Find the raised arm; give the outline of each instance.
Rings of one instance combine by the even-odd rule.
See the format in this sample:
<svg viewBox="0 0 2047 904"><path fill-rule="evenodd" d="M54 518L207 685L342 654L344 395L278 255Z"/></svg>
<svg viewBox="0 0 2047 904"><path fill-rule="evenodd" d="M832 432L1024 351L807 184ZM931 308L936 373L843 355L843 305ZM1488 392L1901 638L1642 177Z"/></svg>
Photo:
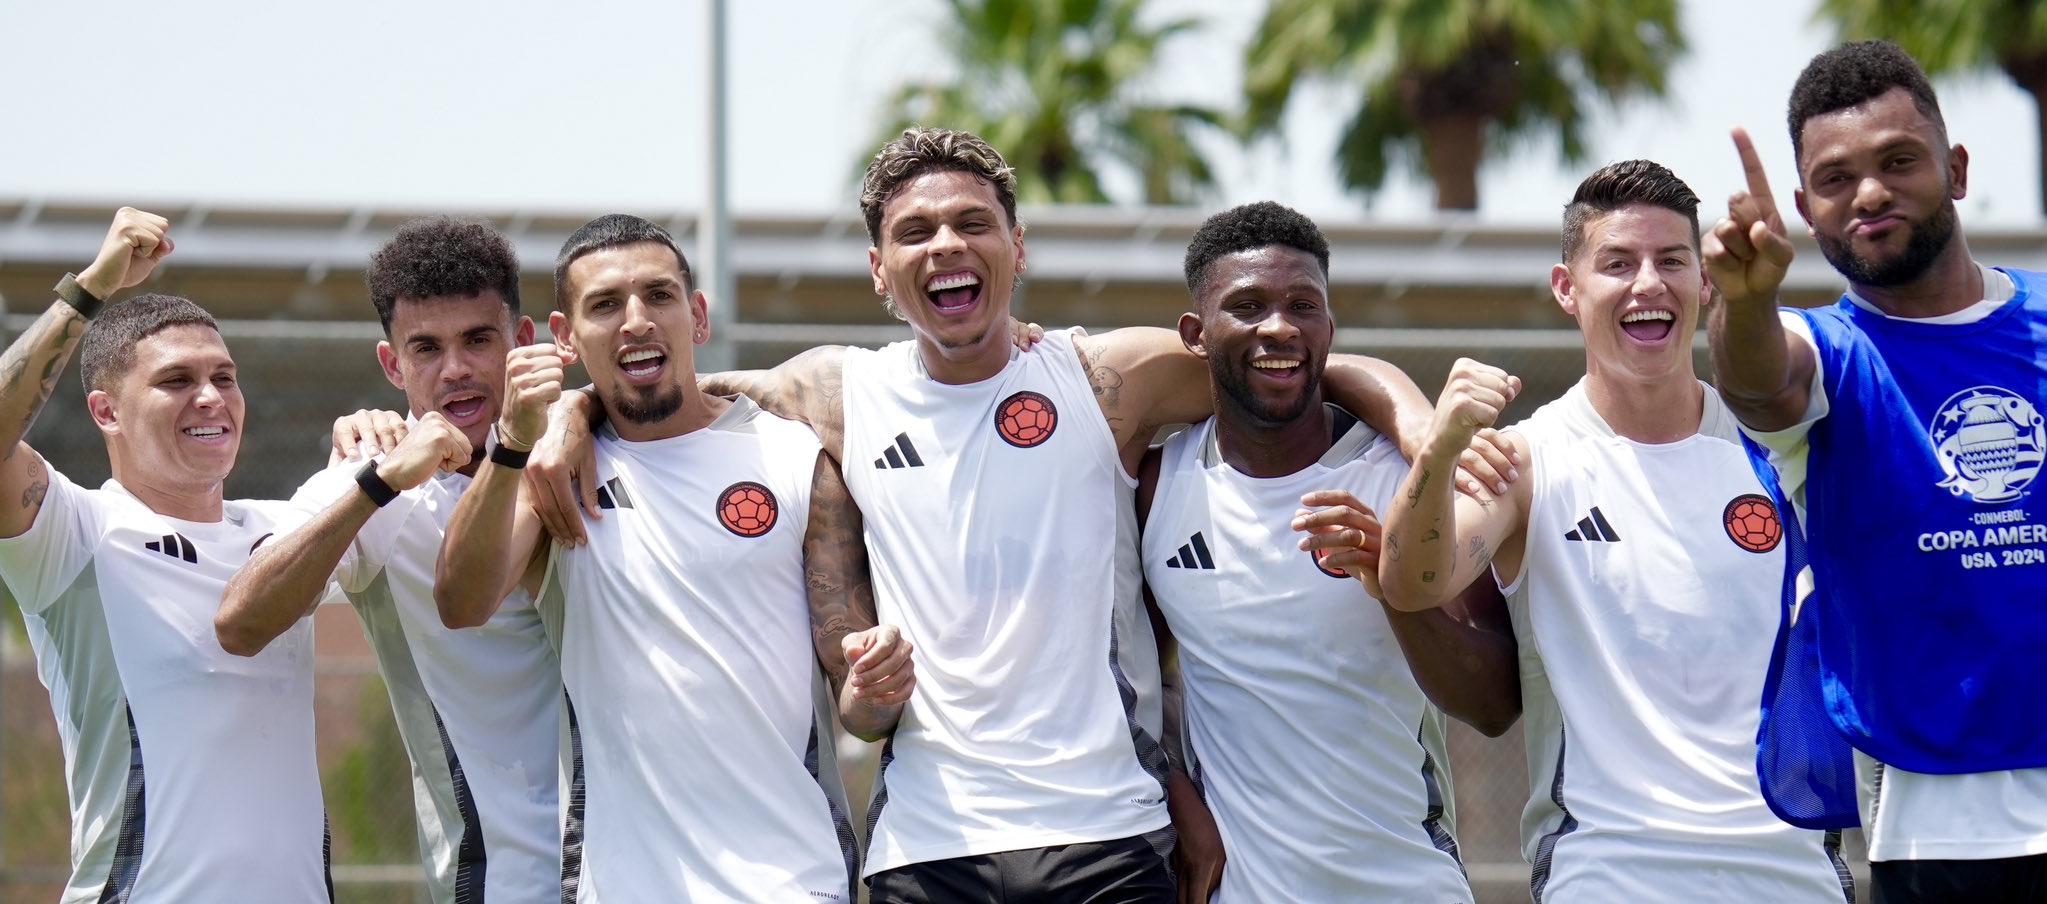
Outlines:
<svg viewBox="0 0 2047 904"><path fill-rule="evenodd" d="M1781 325L1777 294L1794 255L1761 162L1745 129L1734 129L1733 138L1746 177L1747 189L1731 196L1727 215L1700 241L1707 272L1722 301L1708 316L1717 390L1742 423L1756 430L1771 431L1785 429L1801 421L1810 403L1810 388L1816 362L1812 348Z"/></svg>
<svg viewBox="0 0 2047 904"><path fill-rule="evenodd" d="M1386 515L1384 549L1378 569L1386 604L1402 611L1419 611L1443 605L1487 571L1494 554L1524 527L1530 492L1527 481L1512 482L1505 495L1459 493L1451 476L1479 430L1489 428L1520 389L1520 381L1497 368L1460 358L1452 370L1422 450ZM1516 458L1529 460L1516 433L1499 434Z"/></svg>
<svg viewBox="0 0 2047 904"><path fill-rule="evenodd" d="M0 450L0 529L0 537L17 537L33 525L49 485L46 466L39 454L22 442L34 420L47 401L94 313L116 292L141 283L174 248L167 219L124 206L117 212L95 260L80 274L59 284L59 299L0 355Z"/></svg>
<svg viewBox="0 0 2047 904"><path fill-rule="evenodd" d="M1481 573L1459 594L1438 608L1413 613L1385 605L1387 621L1421 689L1439 708L1492 738L1504 733L1520 715L1518 647L1497 584ZM1385 553L1381 525L1372 511L1347 490L1323 490L1302 496L1303 509L1294 522L1295 529L1306 534L1299 545L1317 553L1322 563L1358 578L1375 602L1386 599L1379 578L1380 559Z"/></svg>
<svg viewBox="0 0 2047 904"><path fill-rule="evenodd" d="M296 530L262 544L229 581L214 623L220 647L234 656L253 656L312 612L357 535L384 503L425 481L436 472L464 467L472 452L465 435L436 410L423 415L394 450L379 461L363 465L368 473L357 476L358 488L349 491Z"/></svg>
<svg viewBox="0 0 2047 904"><path fill-rule="evenodd" d="M500 451L483 464L453 511L437 563L434 595L443 623L450 628L476 627L488 621L508 594L535 568L547 548L538 517L522 496L519 468L496 461L507 452L513 461L531 450L531 438L538 437L547 422L547 407L561 396L564 360L552 343L513 348L507 355L505 412L496 428Z"/></svg>
<svg viewBox="0 0 2047 904"><path fill-rule="evenodd" d="M821 451L815 464L809 519L803 542L804 566L816 654L831 683L843 728L867 742L879 740L893 730L914 687L913 647L896 626L878 625L865 548L862 517L832 459Z"/></svg>

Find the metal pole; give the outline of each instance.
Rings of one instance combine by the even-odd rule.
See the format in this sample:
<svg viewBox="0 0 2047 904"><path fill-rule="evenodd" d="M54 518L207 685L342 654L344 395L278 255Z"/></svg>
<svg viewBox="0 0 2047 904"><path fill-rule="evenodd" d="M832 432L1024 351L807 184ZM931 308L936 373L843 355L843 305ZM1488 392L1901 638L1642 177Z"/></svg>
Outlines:
<svg viewBox="0 0 2047 904"><path fill-rule="evenodd" d="M706 187L702 211L697 225L698 253L697 268L698 286L708 298L711 341L697 352L697 370L705 374L737 367L734 327L738 302L735 277L730 265L731 226L728 207L727 102L726 80L727 58L726 7L724 0L706 0L707 51L704 55L706 93L704 138L706 145Z"/></svg>

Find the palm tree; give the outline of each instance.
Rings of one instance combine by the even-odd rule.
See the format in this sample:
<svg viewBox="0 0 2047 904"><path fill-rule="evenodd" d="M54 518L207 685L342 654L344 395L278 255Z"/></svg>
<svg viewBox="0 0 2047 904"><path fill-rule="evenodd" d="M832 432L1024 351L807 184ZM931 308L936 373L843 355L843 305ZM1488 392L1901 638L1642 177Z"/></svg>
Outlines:
<svg viewBox="0 0 2047 904"><path fill-rule="evenodd" d="M1161 44L1200 25L1197 19L1184 18L1153 24L1139 21L1143 0L946 0L950 15L936 44L952 53L959 74L951 81L904 85L888 101L884 141L912 124L934 125L973 131L1001 151L1017 171L1021 202L1101 203L1110 200L1102 185L1102 167L1121 164L1138 174L1144 203L1186 203L1214 185L1213 170L1193 136L1206 128L1222 134L1221 114L1204 106L1155 103L1141 97L1138 82L1153 71Z"/></svg>
<svg viewBox="0 0 2047 904"><path fill-rule="evenodd" d="M2047 213L2047 0L1823 0L1819 16L1833 20L1847 39L1886 38L1897 43L1921 62L1929 73L1970 72L1997 67L2031 95L2036 106L2039 142L2042 210Z"/></svg>
<svg viewBox="0 0 2047 904"><path fill-rule="evenodd" d="M1305 77L1361 83L1363 99L1341 133L1336 162L1344 185L1368 193L1378 190L1396 164L1433 179L1438 210L1473 210L1478 206L1477 171L1487 150L1504 150L1518 140L1552 133L1565 160L1580 161L1586 150L1583 132L1589 98L1615 103L1638 94L1661 97L1666 91L1665 67L1686 48L1673 0L1272 0L1246 54L1247 131L1252 135L1275 132L1296 84Z"/></svg>

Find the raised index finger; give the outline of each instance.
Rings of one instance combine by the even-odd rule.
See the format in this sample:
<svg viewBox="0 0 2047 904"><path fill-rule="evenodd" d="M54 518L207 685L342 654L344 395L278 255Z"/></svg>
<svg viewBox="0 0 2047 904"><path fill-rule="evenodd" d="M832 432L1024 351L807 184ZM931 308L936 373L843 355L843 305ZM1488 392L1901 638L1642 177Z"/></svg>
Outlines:
<svg viewBox="0 0 2047 904"><path fill-rule="evenodd" d="M1749 192L1765 217L1771 219L1774 227L1777 211L1768 181L1766 172L1751 138L1744 128L1737 127L1732 130L1732 138L1741 162Z"/></svg>

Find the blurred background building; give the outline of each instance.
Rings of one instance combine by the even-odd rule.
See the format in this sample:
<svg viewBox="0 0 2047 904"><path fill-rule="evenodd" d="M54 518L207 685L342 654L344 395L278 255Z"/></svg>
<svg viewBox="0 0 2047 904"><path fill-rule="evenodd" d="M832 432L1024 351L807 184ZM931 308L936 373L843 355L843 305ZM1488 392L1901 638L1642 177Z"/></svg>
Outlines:
<svg viewBox="0 0 2047 904"><path fill-rule="evenodd" d="M736 5L725 25L726 126L709 129L707 2L356 4L316 10L227 1L109 13L51 5L0 5L0 110L0 326L9 340L48 304L56 278L90 260L114 206L131 203L170 217L179 250L147 288L187 295L219 315L249 396L249 426L231 496L285 495L323 463L328 423L357 408L401 406L370 351L380 334L360 279L367 256L410 216L445 212L487 219L514 239L525 267L525 309L545 323L554 253L572 228L598 213L624 209L666 223L692 254L714 221L710 133L722 137L730 215L719 338L740 367L766 367L817 343L879 344L909 336L883 313L867 276L865 229L852 198L859 168L881 138L909 121L971 128L987 136L1019 168L1032 267L1016 315L1050 326L1170 325L1188 303L1179 265L1186 240L1208 212L1271 197L1315 215L1330 238L1338 347L1396 361L1432 396L1455 357L1475 357L1519 373L1528 384L1509 421L1554 397L1584 372L1577 330L1550 299L1546 275L1559 256L1556 215L1580 176L1598 164L1640 155L1670 164L1698 190L1708 226L1740 179L1725 129L1741 123L1756 133L1787 210L1795 181L1781 110L1798 68L1843 33L1894 36L1937 69L1951 136L1972 148L1970 196L1959 205L1975 255L1986 263L2047 269L2037 99L2047 88L2047 0L1638 0L1557 4L1498 0L970 0ZM374 664L346 606L320 611L320 743L342 900L411 902L419 897L408 771ZM56 732L11 600L0 616L0 901L51 901L66 869L67 812ZM1487 903L1527 900L1515 829L1528 785L1519 731L1491 742L1461 728L1452 741L1460 833L1470 874ZM29 438L74 480L94 485L108 476L102 446L70 373ZM1831 302L1841 284L1803 235L1786 294L1796 305Z"/></svg>

